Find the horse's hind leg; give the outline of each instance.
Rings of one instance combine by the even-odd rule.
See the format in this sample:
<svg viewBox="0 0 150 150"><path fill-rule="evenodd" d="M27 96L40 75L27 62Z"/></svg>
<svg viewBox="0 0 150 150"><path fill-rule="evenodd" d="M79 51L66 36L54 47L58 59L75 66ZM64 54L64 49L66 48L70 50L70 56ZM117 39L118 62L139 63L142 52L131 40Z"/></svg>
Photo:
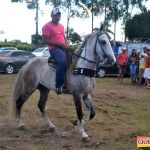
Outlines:
<svg viewBox="0 0 150 150"><path fill-rule="evenodd" d="M41 112L43 117L46 124L48 124L50 131L53 132L55 131L55 127L51 122L48 117L46 112L45 107L48 96L50 90L44 86L40 84L38 87L38 88L40 92L40 97L39 101L38 106Z"/></svg>
<svg viewBox="0 0 150 150"><path fill-rule="evenodd" d="M29 97L34 91L29 91L31 92L26 92L26 93L21 95L16 101L16 120L18 124L18 128L21 129L25 128L24 127L24 124L21 119L20 116L21 109L23 105Z"/></svg>
<svg viewBox="0 0 150 150"><path fill-rule="evenodd" d="M90 113L88 118L86 119L84 123L87 123L89 120L94 118L95 114L95 112L91 101L91 97L90 94L86 94L88 95L84 95L82 98L84 102Z"/></svg>

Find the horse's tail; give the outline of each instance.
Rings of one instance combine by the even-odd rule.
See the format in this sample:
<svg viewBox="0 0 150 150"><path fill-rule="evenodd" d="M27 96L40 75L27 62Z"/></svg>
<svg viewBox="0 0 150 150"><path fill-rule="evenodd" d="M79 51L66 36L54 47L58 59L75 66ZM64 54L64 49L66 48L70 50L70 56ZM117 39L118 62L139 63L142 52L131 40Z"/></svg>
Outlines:
<svg viewBox="0 0 150 150"><path fill-rule="evenodd" d="M23 81L24 83L23 76L23 68L25 67L22 67L18 73L17 76L14 86L12 98L12 102L10 103L12 103L11 108L12 106L11 111L12 116L13 114L13 118L16 118L16 109L17 111L16 106L16 101L21 97L23 90L23 83L24 85Z"/></svg>

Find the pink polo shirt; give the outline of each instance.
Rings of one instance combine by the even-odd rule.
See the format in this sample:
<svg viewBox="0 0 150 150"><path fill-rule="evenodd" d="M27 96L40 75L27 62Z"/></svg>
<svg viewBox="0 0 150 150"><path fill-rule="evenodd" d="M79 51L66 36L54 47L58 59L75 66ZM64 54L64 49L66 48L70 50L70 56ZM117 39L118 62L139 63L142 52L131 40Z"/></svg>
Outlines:
<svg viewBox="0 0 150 150"><path fill-rule="evenodd" d="M49 22L43 26L42 31L42 35L46 35L49 39L55 42L65 43L65 36L64 29L63 25L59 23L56 25L51 21ZM48 46L49 50L53 49L55 46L50 45Z"/></svg>

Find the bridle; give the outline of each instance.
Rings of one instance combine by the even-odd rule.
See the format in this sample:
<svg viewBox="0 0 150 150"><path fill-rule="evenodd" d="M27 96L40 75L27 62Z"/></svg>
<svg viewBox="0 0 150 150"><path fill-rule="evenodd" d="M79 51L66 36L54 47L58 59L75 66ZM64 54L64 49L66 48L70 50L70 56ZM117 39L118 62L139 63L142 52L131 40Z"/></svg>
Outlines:
<svg viewBox="0 0 150 150"><path fill-rule="evenodd" d="M110 56L107 56L104 49L102 45L102 43L99 39L99 36L103 35L101 34L106 34L108 38L109 39L110 39L108 34L105 32L103 32L100 34L99 35L97 31L97 41L98 41L101 48L104 54L104 56L108 58L108 60L107 58L109 64L111 62L111 59L108 57ZM109 41L110 43L110 40Z"/></svg>
<svg viewBox="0 0 150 150"><path fill-rule="evenodd" d="M96 50L96 48L97 42L98 42L105 56L107 56L102 45L101 41L99 40L99 36L103 35L101 34L106 34L108 33L104 33L104 32L100 34L99 35L97 31L96 42L95 43L94 50ZM87 58L86 57L86 53L84 57L80 55L73 52L73 55L78 56L76 57L81 58L86 61L90 63L92 63L96 64L97 62L89 59ZM86 44L85 43L85 45L86 45ZM86 49L86 48L85 47L85 49Z"/></svg>
<svg viewBox="0 0 150 150"><path fill-rule="evenodd" d="M96 75L96 68L95 70L96 65L93 69L91 69L83 67L76 67L73 72L74 75L82 75L90 77L95 77ZM87 41L86 41L83 46L84 50L85 49L85 53L84 57L82 56L81 55L83 51L83 50L79 52L81 53L79 54L77 54L73 52L73 55L78 56L76 57L81 58L86 61L90 63L93 63L95 66L97 63L98 62L88 59L86 56L86 51ZM102 44L103 40L102 42L99 38L99 36L101 36L102 34L106 34L104 33L98 34L98 33L97 31L96 38L94 48L94 52L96 55L96 49L97 43L98 41L99 45L104 53L105 56L106 54L104 50L102 45L103 43ZM103 41L105 42L107 41Z"/></svg>
<svg viewBox="0 0 150 150"><path fill-rule="evenodd" d="M105 56L107 56L104 49L102 45L102 43L99 39L99 35L100 36L104 34L106 34L106 35L108 34L104 32L99 34L98 33L97 31L97 41L95 42L99 41L98 42Z"/></svg>

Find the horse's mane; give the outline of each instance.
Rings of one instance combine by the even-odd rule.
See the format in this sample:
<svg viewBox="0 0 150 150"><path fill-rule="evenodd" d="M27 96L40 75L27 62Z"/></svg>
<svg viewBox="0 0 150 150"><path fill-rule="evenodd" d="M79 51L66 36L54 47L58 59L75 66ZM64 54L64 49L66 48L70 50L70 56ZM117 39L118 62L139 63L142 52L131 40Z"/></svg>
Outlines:
<svg viewBox="0 0 150 150"><path fill-rule="evenodd" d="M68 67L69 68L72 70L74 70L78 59L79 59L79 57L81 54L86 43L88 39L91 34L87 36L86 36L84 40L81 44L79 48L73 51L74 50L67 50L66 54Z"/></svg>

